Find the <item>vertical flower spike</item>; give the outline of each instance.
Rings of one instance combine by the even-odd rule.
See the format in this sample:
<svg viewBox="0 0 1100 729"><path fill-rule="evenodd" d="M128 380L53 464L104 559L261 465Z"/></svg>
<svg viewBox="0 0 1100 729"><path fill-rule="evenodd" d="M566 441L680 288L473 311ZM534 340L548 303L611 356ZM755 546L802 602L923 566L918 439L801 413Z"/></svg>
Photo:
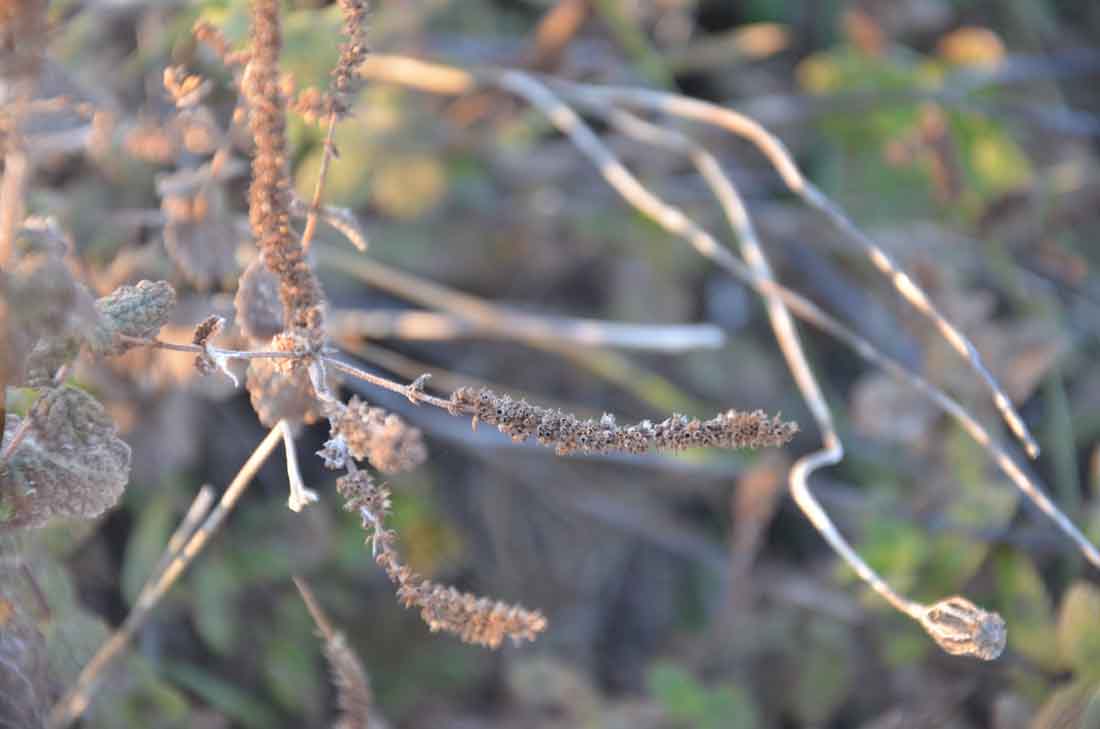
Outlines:
<svg viewBox="0 0 1100 729"><path fill-rule="evenodd" d="M251 229L267 266L280 280L279 294L284 308L285 328L308 333L315 346L320 347L323 339L323 294L301 246L290 230L290 187L287 166L285 128L285 106L280 87L278 65L281 43L279 0L252 0L253 29L251 61L242 81L242 90L250 106L251 128L256 149L253 158L249 208Z"/></svg>

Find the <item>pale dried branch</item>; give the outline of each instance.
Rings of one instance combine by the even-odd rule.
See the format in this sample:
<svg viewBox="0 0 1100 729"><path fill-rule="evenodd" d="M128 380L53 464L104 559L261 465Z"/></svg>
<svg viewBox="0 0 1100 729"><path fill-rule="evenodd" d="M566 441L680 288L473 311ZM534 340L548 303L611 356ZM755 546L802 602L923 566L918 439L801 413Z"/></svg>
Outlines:
<svg viewBox="0 0 1100 729"><path fill-rule="evenodd" d="M547 316L510 312L501 308L499 317L489 327L480 321L472 321L448 312L373 310L335 310L330 315L329 330L334 337L364 336L373 339L393 339L427 341L479 338L513 341L537 341L565 346L606 347L629 350L677 353L699 349L716 349L725 345L725 335L721 328L711 324L688 324L680 325L638 324L591 319Z"/></svg>
<svg viewBox="0 0 1100 729"><path fill-rule="evenodd" d="M200 514L209 498L201 491L169 544L156 569L144 585L133 608L121 625L99 649L89 662L85 665L73 686L59 699L52 709L48 725L52 729L63 729L78 719L88 708L100 676L106 667L123 652L136 632L142 627L154 608L202 550L234 507L254 477L281 439L281 430L277 427L272 429L256 448L226 489L217 505L196 529L193 525L201 518ZM187 529L193 529L189 535L184 536Z"/></svg>
<svg viewBox="0 0 1100 729"><path fill-rule="evenodd" d="M966 336L944 317L917 284L871 239L856 226L839 207L811 182L804 177L783 143L754 120L733 110L700 100L668 93L636 88L590 86L552 80L549 85L574 99L584 99L608 105L618 105L665 113L719 127L752 143L772 164L788 188L808 205L826 216L832 225L848 239L856 242L865 252L875 267L892 282L899 295L935 324L940 333L981 379L992 395L995 405L1014 434L1021 441L1032 458L1038 457L1039 447L1008 397L984 364L977 350Z"/></svg>

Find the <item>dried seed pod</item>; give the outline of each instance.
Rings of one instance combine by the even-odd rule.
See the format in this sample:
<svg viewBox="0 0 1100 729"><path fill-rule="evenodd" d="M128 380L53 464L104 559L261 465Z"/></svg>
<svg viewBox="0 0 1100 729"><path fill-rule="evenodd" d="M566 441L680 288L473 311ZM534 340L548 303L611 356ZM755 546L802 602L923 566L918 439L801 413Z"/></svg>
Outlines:
<svg viewBox="0 0 1100 729"><path fill-rule="evenodd" d="M1000 656L1005 646L1007 635L1005 622L997 613L985 611L961 596L953 596L929 606L920 619L921 625L942 649L953 655L969 655L985 660L993 660Z"/></svg>

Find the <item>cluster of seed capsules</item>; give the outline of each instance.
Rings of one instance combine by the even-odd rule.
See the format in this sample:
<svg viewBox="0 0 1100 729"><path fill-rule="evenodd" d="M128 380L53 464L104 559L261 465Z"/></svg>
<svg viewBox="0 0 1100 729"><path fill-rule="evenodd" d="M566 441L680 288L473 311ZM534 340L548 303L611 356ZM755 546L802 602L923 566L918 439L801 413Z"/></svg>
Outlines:
<svg viewBox="0 0 1100 729"><path fill-rule="evenodd" d="M557 454L622 452L639 455L653 449L675 451L694 447L751 448L778 446L790 441L798 429L796 423L781 420L778 416L770 418L762 411L746 412L730 410L705 421L677 414L658 423L645 420L630 426L618 426L613 415L605 414L598 420L583 420L563 411L536 406L487 389L460 388L451 395L451 413L472 415L474 425L485 421L518 442L534 436L541 445L555 447Z"/></svg>

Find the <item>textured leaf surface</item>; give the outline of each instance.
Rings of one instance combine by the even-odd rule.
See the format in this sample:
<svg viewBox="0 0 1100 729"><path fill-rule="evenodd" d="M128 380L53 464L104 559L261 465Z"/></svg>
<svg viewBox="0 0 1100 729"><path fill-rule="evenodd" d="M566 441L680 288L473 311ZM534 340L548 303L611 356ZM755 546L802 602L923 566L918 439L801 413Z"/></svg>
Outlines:
<svg viewBox="0 0 1100 729"><path fill-rule="evenodd" d="M128 480L131 456L130 446L118 438L116 427L99 403L89 393L67 386L45 394L30 416L32 422L26 437L18 447L0 478L3 493L12 495L13 512L11 520L16 525L38 527L55 517L92 519L114 506L123 492ZM22 419L10 415L3 438L6 445L13 436Z"/></svg>

